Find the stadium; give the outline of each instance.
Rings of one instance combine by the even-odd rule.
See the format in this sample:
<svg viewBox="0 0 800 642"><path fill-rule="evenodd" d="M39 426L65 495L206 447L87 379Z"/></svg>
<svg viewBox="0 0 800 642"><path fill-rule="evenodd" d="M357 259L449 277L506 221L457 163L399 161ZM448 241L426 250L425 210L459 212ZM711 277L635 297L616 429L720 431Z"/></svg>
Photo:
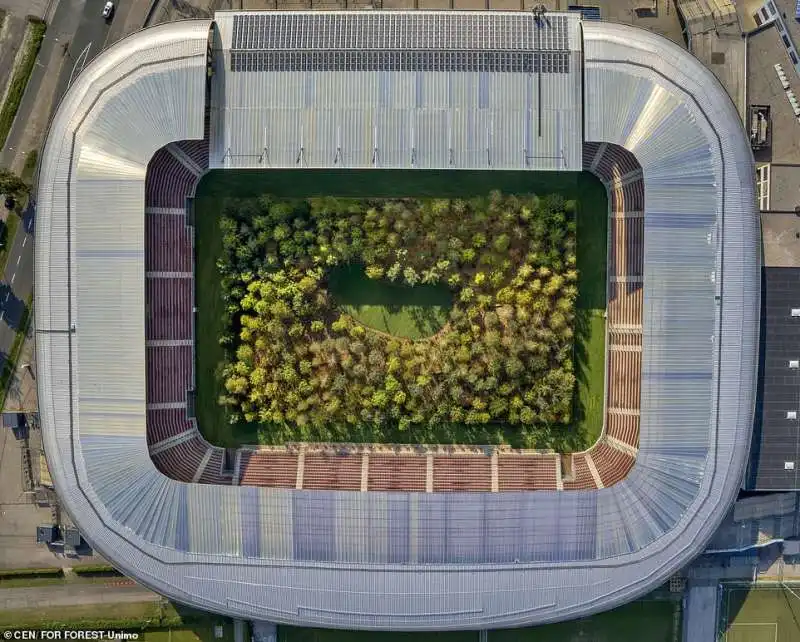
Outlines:
<svg viewBox="0 0 800 642"><path fill-rule="evenodd" d="M53 119L41 160L37 209L36 320L40 419L48 465L64 506L91 545L127 575L171 599L211 612L281 624L356 629L437 630L512 627L571 619L619 606L657 587L702 551L736 498L746 464L753 422L759 337L760 257L752 158L736 109L712 73L674 43L641 29L581 19L580 13L366 12L221 12L209 19L165 24L136 33L103 52L76 78ZM203 439L192 416L195 331L192 196L206 170L306 168L592 172L607 186L609 205L606 401L603 435L589 450L572 455L568 473L559 455L464 451L329 452L310 448L239 449L234 457Z"/></svg>

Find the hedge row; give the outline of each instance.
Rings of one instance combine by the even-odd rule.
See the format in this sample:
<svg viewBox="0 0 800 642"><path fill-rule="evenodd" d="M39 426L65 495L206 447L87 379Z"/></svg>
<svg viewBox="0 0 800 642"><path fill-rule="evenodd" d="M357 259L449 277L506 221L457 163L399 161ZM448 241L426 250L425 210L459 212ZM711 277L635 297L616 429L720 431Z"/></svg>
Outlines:
<svg viewBox="0 0 800 642"><path fill-rule="evenodd" d="M0 570L0 580L14 578L21 578L32 577L30 578L46 577L63 576L63 572L61 568L36 568L32 569L8 569Z"/></svg>
<svg viewBox="0 0 800 642"><path fill-rule="evenodd" d="M110 565L96 564L98 565L77 566L73 568L73 572L77 575L85 575L105 573L111 574L122 575L117 569Z"/></svg>

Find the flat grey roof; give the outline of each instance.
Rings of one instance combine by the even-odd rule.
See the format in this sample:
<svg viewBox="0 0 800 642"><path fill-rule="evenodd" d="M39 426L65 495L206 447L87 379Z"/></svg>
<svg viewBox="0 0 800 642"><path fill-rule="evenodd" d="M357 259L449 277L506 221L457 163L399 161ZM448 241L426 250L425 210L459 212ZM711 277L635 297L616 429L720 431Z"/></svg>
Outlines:
<svg viewBox="0 0 800 642"><path fill-rule="evenodd" d="M584 95L564 93L566 113L583 113L583 139L622 145L636 156L643 170L645 189L644 324L640 450L632 472L620 484L593 492L432 493L311 491L179 483L160 474L148 456L145 429L144 300L144 180L147 164L157 149L172 141L202 138L209 21L188 21L151 28L121 41L92 61L71 87L54 118L42 156L37 230L36 283L38 381L43 439L53 478L65 507L89 543L127 574L171 598L210 611L289 624L372 629L480 629L548 622L577 617L617 606L650 590L703 550L734 500L741 482L752 425L758 345L759 249L752 158L736 110L713 75L682 49L653 33L610 23L582 23L567 47L582 49L583 68L568 71L582 79ZM481 25L494 52L527 47L515 34L528 28L529 14L380 13L385 25ZM265 71L235 71L223 65L211 79L211 95L221 97L228 82L245 90L244 73L252 79L256 104ZM249 121L219 116L212 137L243 149L252 143ZM292 13L305 27L304 41L312 50L314 40L340 13ZM326 109L341 110L372 96L338 87ZM423 74L443 88L465 73L446 66ZM356 34L377 17L361 11L346 15ZM397 47L388 28L370 41L377 50ZM319 82L340 83L355 77L321 73ZM319 123L321 105L310 105L308 119ZM361 83L380 72L359 69ZM551 164L532 164L530 170L557 169ZM484 107L470 102L476 118Z"/></svg>
<svg viewBox="0 0 800 642"><path fill-rule="evenodd" d="M769 185L770 195L769 212L791 212L794 217L795 208L800 207L800 164L791 165L775 163L771 163L769 169ZM800 123L798 123L796 135L800 136ZM776 135L781 136L783 132L779 130Z"/></svg>
<svg viewBox="0 0 800 642"><path fill-rule="evenodd" d="M800 217L792 213L778 213L770 212L761 214L762 242L763 248L764 266L777 268L782 267L787 268L800 267ZM775 168L771 167L770 171Z"/></svg>
<svg viewBox="0 0 800 642"><path fill-rule="evenodd" d="M752 490L795 490L800 482L800 397L800 267L764 267L763 272L763 292L759 389L750 464L745 486ZM793 369L791 361L797 361L799 366ZM792 316L792 309L797 309L797 316ZM790 411L795 413L794 419L789 416Z"/></svg>

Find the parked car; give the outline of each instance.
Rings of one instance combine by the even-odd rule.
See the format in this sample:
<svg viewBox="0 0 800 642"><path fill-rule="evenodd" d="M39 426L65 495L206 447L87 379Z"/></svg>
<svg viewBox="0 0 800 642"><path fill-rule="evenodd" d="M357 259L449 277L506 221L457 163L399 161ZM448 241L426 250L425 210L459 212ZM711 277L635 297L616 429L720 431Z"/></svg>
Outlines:
<svg viewBox="0 0 800 642"><path fill-rule="evenodd" d="M110 19L114 11L114 3L110 1L107 1L102 11L102 17L105 19Z"/></svg>

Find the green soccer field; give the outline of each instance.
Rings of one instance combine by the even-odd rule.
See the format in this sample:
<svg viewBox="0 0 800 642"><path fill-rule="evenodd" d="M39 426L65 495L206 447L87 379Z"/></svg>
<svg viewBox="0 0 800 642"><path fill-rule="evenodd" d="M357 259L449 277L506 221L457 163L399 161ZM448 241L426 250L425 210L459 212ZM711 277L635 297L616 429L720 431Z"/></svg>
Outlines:
<svg viewBox="0 0 800 642"><path fill-rule="evenodd" d="M400 633L349 631L284 627L278 627L278 642L645 642L678 642L680 627L679 603L667 601L643 601L630 604L606 613L574 621L536 627L489 631L484 640L477 631L424 633Z"/></svg>
<svg viewBox="0 0 800 642"><path fill-rule="evenodd" d="M800 587L778 588L725 587L723 594L720 617L718 642L796 642L800 637Z"/></svg>
<svg viewBox="0 0 800 642"><path fill-rule="evenodd" d="M607 195L601 183L589 173L549 172L545 173L515 172L353 170L254 170L226 171L218 170L207 173L198 187L194 207L196 234L196 301L198 312L196 328L197 418L200 429L210 442L227 448L247 444L281 442L279 434L270 439L268 431L255 424L230 424L225 411L217 402L223 389L216 374L225 354L217 341L223 330L222 319L224 308L216 262L222 247L218 223L225 199L230 197L253 198L264 194L297 198L320 196L393 198L400 197L439 197L446 198L484 196L494 189L506 193L562 194L564 198L577 200L577 265L579 273L575 342L577 388L575 417L559 441L564 451L582 450L596 441L602 427L605 349L605 325L603 314L606 304L607 242ZM388 307L351 304L345 299L342 306L360 321L376 329L411 338L434 332L447 313L447 303L440 293L432 292L427 306ZM465 429L461 443L507 442L507 434L500 428L488 440L486 432ZM345 298L354 291L346 280L341 292ZM362 441L371 437L357 435L352 435L352 441Z"/></svg>

